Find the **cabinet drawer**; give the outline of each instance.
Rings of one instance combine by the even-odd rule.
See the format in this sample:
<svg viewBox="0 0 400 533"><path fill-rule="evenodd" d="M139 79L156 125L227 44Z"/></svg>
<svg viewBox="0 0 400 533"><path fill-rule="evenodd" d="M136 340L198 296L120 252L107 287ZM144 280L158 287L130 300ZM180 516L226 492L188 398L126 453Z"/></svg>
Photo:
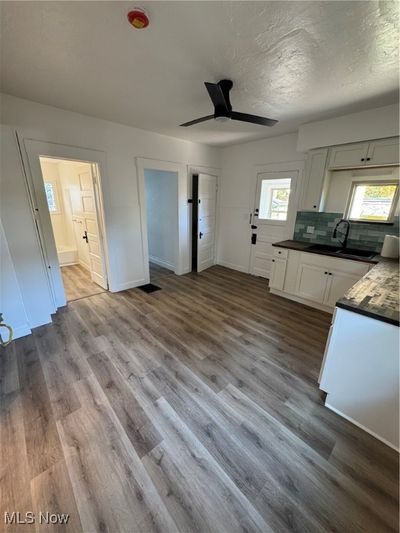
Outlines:
<svg viewBox="0 0 400 533"><path fill-rule="evenodd" d="M284 259L286 259L288 255L288 249L276 247L273 247L273 257Z"/></svg>

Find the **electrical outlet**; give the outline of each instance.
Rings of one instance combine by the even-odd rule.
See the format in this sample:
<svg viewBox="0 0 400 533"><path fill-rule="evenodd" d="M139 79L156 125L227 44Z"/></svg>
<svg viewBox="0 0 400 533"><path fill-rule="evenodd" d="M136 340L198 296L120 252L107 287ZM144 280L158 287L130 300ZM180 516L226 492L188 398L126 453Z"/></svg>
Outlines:
<svg viewBox="0 0 400 533"><path fill-rule="evenodd" d="M307 226L307 233L313 234L314 232L315 227L313 226Z"/></svg>

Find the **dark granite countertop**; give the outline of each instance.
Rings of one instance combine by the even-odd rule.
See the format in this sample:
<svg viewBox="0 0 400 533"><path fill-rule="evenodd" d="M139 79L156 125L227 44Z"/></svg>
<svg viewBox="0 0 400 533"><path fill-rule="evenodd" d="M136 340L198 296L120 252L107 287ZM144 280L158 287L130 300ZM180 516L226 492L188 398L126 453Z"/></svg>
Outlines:
<svg viewBox="0 0 400 533"><path fill-rule="evenodd" d="M273 244L273 246L291 249L305 252L310 253L314 253L320 255L325 255L342 259L346 259L350 260L363 262L371 264L378 264L380 256L378 254L372 258L360 257L358 256L342 254L338 255L337 253L324 250L325 251L311 249L313 243L304 242L292 240L285 240Z"/></svg>
<svg viewBox="0 0 400 533"><path fill-rule="evenodd" d="M359 258L358 260L374 264L373 268L366 274L337 302L336 306L385 322L399 326L399 261L396 259L386 259L377 255L372 259ZM328 255L346 259L356 260L351 256L345 256L327 252L321 252L307 249L312 245L304 242L288 240L272 244L274 246L323 255Z"/></svg>
<svg viewBox="0 0 400 533"><path fill-rule="evenodd" d="M336 305L341 308L345 309L395 325L399 326L399 264L398 260L380 258L379 263L375 266L348 291L343 298L339 299Z"/></svg>

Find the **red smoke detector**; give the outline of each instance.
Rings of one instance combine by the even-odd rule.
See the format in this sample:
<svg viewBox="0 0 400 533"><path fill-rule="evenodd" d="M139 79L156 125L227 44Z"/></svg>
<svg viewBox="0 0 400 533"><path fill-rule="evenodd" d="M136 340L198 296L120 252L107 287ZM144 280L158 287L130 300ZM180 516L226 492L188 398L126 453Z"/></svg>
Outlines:
<svg viewBox="0 0 400 533"><path fill-rule="evenodd" d="M146 13L143 9L139 8L134 8L133 10L128 13L127 17L131 25L136 29L142 29L146 28L149 24L149 19Z"/></svg>

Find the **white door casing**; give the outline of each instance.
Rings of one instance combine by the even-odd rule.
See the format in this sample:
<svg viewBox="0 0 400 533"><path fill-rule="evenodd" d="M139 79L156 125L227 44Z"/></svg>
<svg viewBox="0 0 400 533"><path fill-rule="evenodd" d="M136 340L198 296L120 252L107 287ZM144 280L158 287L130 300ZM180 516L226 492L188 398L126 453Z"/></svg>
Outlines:
<svg viewBox="0 0 400 533"><path fill-rule="evenodd" d="M255 203L253 214L251 218L252 235L256 235L256 243L251 245L250 258L250 273L257 276L269 278L270 274L273 254L273 249L272 244L283 240L292 238L294 228L296 213L298 193L298 184L301 168L297 167L287 171L283 170L277 170L257 173L257 181ZM260 204L263 186L263 182L276 184L277 188L284 187L288 180L290 180L290 193L288 202L287 215L286 220L279 220L268 218L263 218L271 215L262 214L262 207ZM263 202L265 201L264 194L263 196Z"/></svg>
<svg viewBox="0 0 400 533"><path fill-rule="evenodd" d="M198 176L198 219L197 250L197 271L200 272L215 264L216 223L217 189L217 176L200 173Z"/></svg>
<svg viewBox="0 0 400 533"><path fill-rule="evenodd" d="M94 150L48 142L26 139L22 142L25 150L20 151L26 172L26 183L35 220L37 232L43 257L44 267L48 275L49 289L54 303L53 312L66 304L66 299L52 226L45 193L39 157L47 157L62 160L80 161L92 164L92 170L96 177L95 198L99 221L101 225L101 231L103 258L106 280L109 269L108 263L107 240L106 236L103 210L102 189L100 182L100 169L105 170L105 158L103 153Z"/></svg>

